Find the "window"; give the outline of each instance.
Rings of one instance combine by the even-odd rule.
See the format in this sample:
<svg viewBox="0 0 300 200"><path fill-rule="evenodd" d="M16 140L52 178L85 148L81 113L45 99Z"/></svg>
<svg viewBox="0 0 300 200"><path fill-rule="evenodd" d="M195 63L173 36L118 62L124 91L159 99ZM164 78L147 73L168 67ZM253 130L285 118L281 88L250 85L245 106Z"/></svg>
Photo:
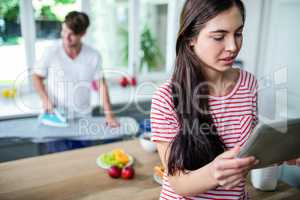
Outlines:
<svg viewBox="0 0 300 200"><path fill-rule="evenodd" d="M19 0L1 0L0 3L0 66L1 64L0 71L0 85L6 84L4 85L12 84L17 77L22 73L26 72L27 68L26 67L26 60L25 55L24 42L21 35L20 16L20 7Z"/></svg>
<svg viewBox="0 0 300 200"><path fill-rule="evenodd" d="M100 1L91 1L91 11L90 9L91 26L88 33L87 42L89 44L95 48L101 53L103 62L103 68L121 68L126 69L128 64L128 0L102 0Z"/></svg>
<svg viewBox="0 0 300 200"><path fill-rule="evenodd" d="M35 60L39 59L44 51L44 49L60 38L61 23L67 13L72 10L80 10L85 7L85 11L89 14L91 21L91 25L84 40L88 44L99 50L102 56L103 64L104 68L124 69L124 71L134 71L137 73L146 75L150 72L160 72L164 73L169 70L173 56L174 37L169 36L176 32L176 26L171 26L177 22L177 5L180 0L169 1L167 0L103 0L99 1L71 0L0 0L0 55L1 63L0 84L7 81L13 81L20 74L28 71L34 64ZM131 24L130 17L131 13L137 13L137 20ZM13 55L19 59L12 59L10 55ZM23 11L21 17L19 10ZM23 37L21 34L21 25L22 27ZM131 28L136 26L136 30ZM135 37L131 37L133 33Z"/></svg>
<svg viewBox="0 0 300 200"><path fill-rule="evenodd" d="M165 66L166 50L167 21L168 5L168 1L164 0L153 1L149 0L141 0L140 3L140 63L138 71L144 73L152 72L157 71L163 71Z"/></svg>

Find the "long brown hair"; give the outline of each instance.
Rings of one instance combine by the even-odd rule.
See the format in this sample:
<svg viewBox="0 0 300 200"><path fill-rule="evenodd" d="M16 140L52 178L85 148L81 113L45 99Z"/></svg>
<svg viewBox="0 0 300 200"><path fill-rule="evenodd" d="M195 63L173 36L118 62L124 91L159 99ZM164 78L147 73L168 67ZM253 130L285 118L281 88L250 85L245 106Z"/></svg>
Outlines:
<svg viewBox="0 0 300 200"><path fill-rule="evenodd" d="M240 0L186 0L181 14L180 23L180 29L177 37L176 48L176 53L175 68L172 77L172 90L174 103L180 126L179 132L173 140L170 147L170 153L168 161L168 173L173 176L177 170L184 172L197 169L212 161L215 157L224 151L224 145L217 133L216 127L214 126L212 117L209 111L208 96L208 87L204 76L201 70L201 61L194 52L190 45L192 40L197 36L205 24L207 22L219 14L235 6L239 8L244 22L245 18L245 12L243 4ZM194 99L195 96L202 97L199 99Z"/></svg>

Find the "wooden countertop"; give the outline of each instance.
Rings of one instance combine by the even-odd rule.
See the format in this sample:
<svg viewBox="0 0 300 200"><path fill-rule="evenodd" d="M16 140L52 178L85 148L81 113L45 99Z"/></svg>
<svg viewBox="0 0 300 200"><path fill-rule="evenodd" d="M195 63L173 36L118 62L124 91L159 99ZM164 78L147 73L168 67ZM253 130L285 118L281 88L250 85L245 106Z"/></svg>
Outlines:
<svg viewBox="0 0 300 200"><path fill-rule="evenodd" d="M58 199L71 200L82 199L80 200L106 199L113 200L117 199L146 200L158 199L160 191L160 187L152 178L153 166L159 163L159 159L157 153L146 153L140 146L138 140L130 140L121 142L87 148L42 156L19 160L0 164L0 200L15 200L24 199L33 200L37 199L48 200L54 200ZM136 177L132 180L113 179L108 176L104 170L96 166L96 157L102 153L109 151L114 148L122 148L135 157L135 165ZM300 197L300 191L280 182L277 192L259 192L249 185L248 188L252 195L253 199L296 199Z"/></svg>

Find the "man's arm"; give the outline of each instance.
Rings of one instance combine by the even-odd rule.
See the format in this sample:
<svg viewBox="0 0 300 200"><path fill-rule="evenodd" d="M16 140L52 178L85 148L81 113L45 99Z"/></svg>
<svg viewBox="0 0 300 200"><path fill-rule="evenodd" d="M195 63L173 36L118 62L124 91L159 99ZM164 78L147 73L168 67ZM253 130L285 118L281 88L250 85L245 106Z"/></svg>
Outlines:
<svg viewBox="0 0 300 200"><path fill-rule="evenodd" d="M104 112L105 113L106 121L110 127L115 127L119 126L119 124L116 120L112 111L111 106L109 94L108 87L105 78L103 78L105 77L101 78L99 82L100 88L100 95L102 96Z"/></svg>
<svg viewBox="0 0 300 200"><path fill-rule="evenodd" d="M49 112L52 112L53 110L53 106L50 100L49 101L49 97L45 88L45 86L43 82L44 78L43 77L33 73L32 78L34 85L35 88L42 101L43 107L43 109Z"/></svg>

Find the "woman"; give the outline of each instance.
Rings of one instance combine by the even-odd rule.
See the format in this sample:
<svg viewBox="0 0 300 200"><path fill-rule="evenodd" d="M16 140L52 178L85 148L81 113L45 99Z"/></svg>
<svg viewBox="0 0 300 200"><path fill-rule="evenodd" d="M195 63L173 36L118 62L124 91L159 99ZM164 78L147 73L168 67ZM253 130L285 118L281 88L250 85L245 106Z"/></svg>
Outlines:
<svg viewBox="0 0 300 200"><path fill-rule="evenodd" d="M153 96L151 114L152 140L156 142L159 154L165 170L163 185L160 197L164 199L249 199L245 189L245 178L250 169L259 162L253 156L240 159L236 158L241 147L245 144L257 122L257 81L253 75L246 71L232 68L232 65L242 46L242 33L245 20L245 12L243 4L240 0L187 0L181 13L180 28L176 45L176 56L175 69L171 80L162 85ZM299 165L300 160L296 159L287 163Z"/></svg>
<svg viewBox="0 0 300 200"><path fill-rule="evenodd" d="M256 94L257 82L254 76L246 71L232 68L233 63L240 50L242 43L242 34L245 18L244 6L240 0L187 0L181 13L180 28L176 45L176 56L175 69L171 80L161 86L154 95L152 102L151 118L152 132L152 140L156 142L161 160L166 170L160 198L166 199L248 199L245 190L245 178L248 172L258 161L253 157L239 159L235 158L240 148L246 141L257 122L256 111Z"/></svg>

